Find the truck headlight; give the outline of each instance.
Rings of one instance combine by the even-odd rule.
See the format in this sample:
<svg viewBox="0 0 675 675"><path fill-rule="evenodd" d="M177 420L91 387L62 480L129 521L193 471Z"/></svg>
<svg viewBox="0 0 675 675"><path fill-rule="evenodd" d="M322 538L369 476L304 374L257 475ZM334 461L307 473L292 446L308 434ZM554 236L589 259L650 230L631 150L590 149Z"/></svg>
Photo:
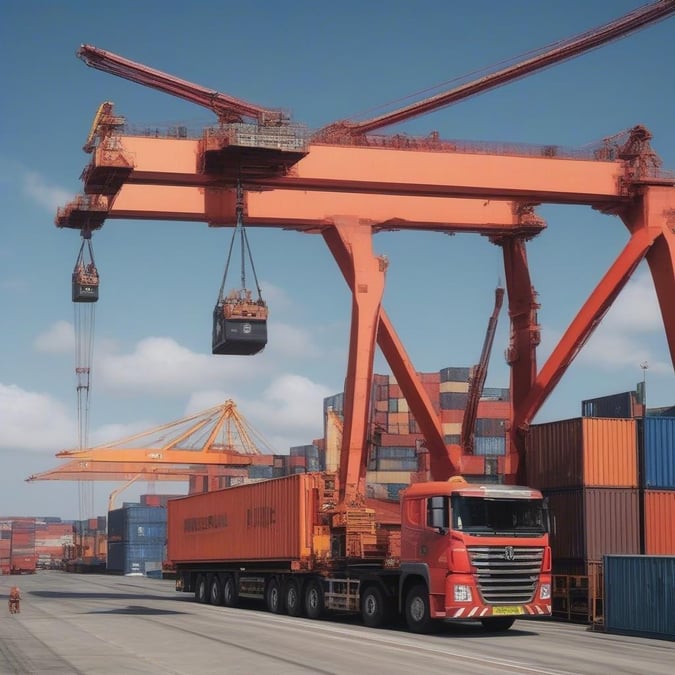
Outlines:
<svg viewBox="0 0 675 675"><path fill-rule="evenodd" d="M471 587L467 585L457 584L454 587L454 602L472 602L472 594Z"/></svg>
<svg viewBox="0 0 675 675"><path fill-rule="evenodd" d="M541 584L540 589L540 599L543 600L547 600L551 598L551 585L547 583L548 584Z"/></svg>

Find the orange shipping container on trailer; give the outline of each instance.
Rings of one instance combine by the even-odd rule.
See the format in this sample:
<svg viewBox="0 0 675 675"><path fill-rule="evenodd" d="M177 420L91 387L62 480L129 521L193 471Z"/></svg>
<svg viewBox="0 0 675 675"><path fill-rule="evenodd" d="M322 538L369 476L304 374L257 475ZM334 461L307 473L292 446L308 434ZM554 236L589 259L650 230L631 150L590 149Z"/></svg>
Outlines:
<svg viewBox="0 0 675 675"><path fill-rule="evenodd" d="M319 508L318 501L321 476L317 474L298 474L292 476L249 484L173 500L168 503L168 558L174 563L193 561L282 560L303 561L311 556L313 529Z"/></svg>
<svg viewBox="0 0 675 675"><path fill-rule="evenodd" d="M540 489L554 489L584 487L637 487L637 444L635 419L577 418L530 426L526 444L526 457L527 483Z"/></svg>
<svg viewBox="0 0 675 675"><path fill-rule="evenodd" d="M645 518L644 522L645 532L645 554L650 555L675 555L675 491L657 490L645 490Z"/></svg>

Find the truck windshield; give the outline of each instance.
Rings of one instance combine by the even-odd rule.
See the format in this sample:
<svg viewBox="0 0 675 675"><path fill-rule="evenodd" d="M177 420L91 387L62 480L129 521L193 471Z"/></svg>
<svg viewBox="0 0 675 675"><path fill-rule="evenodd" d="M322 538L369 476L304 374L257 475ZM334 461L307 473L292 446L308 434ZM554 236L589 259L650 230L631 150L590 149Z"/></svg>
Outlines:
<svg viewBox="0 0 675 675"><path fill-rule="evenodd" d="M489 499L477 497L471 497L453 496L452 501L453 528L459 530L476 534L488 534L505 533L526 536L535 536L543 534L547 531L547 520L542 500L504 499Z"/></svg>

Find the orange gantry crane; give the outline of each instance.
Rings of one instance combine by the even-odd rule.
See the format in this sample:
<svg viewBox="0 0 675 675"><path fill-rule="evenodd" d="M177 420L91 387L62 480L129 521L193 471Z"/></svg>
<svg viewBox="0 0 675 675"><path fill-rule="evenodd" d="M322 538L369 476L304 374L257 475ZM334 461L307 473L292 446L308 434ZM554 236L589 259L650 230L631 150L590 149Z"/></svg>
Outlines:
<svg viewBox="0 0 675 675"><path fill-rule="evenodd" d="M270 466L274 452L262 435L251 426L232 399L224 403L177 420L119 440L89 448L80 448L58 452L56 456L65 460L54 469L30 476L27 481L49 480L148 481L191 481L201 479L218 482L219 478L230 476L246 477L248 466L257 464Z"/></svg>
<svg viewBox="0 0 675 675"><path fill-rule="evenodd" d="M245 194L246 223L250 227L275 227L322 235L352 292L352 321L345 393L345 411L340 464L340 490L344 500L357 500L363 490L370 387L376 343L381 348L421 430L430 455L431 475L438 480L460 472L472 473L474 458L455 445L446 446L438 417L382 304L387 260L373 252L372 235L385 230L423 230L480 233L502 248L511 330L509 353L513 410L504 472L514 478L523 465L519 461L528 425L644 257L653 276L671 355L675 363L675 228L675 175L661 170L646 128L638 126L588 149L568 151L558 146L495 145L441 140L435 133L426 138L378 135L371 132L458 101L582 53L675 13L675 0L660 0L596 29L545 50L530 59L446 93L362 123L337 122L312 135L281 116L85 44L78 54L90 66L214 109L220 124L204 130L200 138L139 136L110 124L92 135L98 141L84 175L84 194L57 212L57 226L97 229L108 219L148 219L205 222L214 227L235 226L237 209L236 185L240 180ZM538 305L528 266L526 242L546 228L532 207L540 203L581 204L620 218L630 233L627 244L593 290L541 370L537 371L536 348L539 342ZM122 176L119 161L107 162L113 145L131 168ZM115 190L103 191L100 186L115 184Z"/></svg>

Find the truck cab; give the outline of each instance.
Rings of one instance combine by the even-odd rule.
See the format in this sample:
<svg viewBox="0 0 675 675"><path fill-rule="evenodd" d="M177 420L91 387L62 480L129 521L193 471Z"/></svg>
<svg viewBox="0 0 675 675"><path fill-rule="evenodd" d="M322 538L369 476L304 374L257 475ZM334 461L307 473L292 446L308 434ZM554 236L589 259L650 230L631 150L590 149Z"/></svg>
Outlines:
<svg viewBox="0 0 675 675"><path fill-rule="evenodd" d="M488 630L507 630L518 616L549 616L551 612L551 555L548 537L548 515L542 494L537 490L515 486L470 484L459 477L446 482L415 483L401 493L401 581L399 589L399 605L411 630L425 632L434 619L479 620Z"/></svg>

